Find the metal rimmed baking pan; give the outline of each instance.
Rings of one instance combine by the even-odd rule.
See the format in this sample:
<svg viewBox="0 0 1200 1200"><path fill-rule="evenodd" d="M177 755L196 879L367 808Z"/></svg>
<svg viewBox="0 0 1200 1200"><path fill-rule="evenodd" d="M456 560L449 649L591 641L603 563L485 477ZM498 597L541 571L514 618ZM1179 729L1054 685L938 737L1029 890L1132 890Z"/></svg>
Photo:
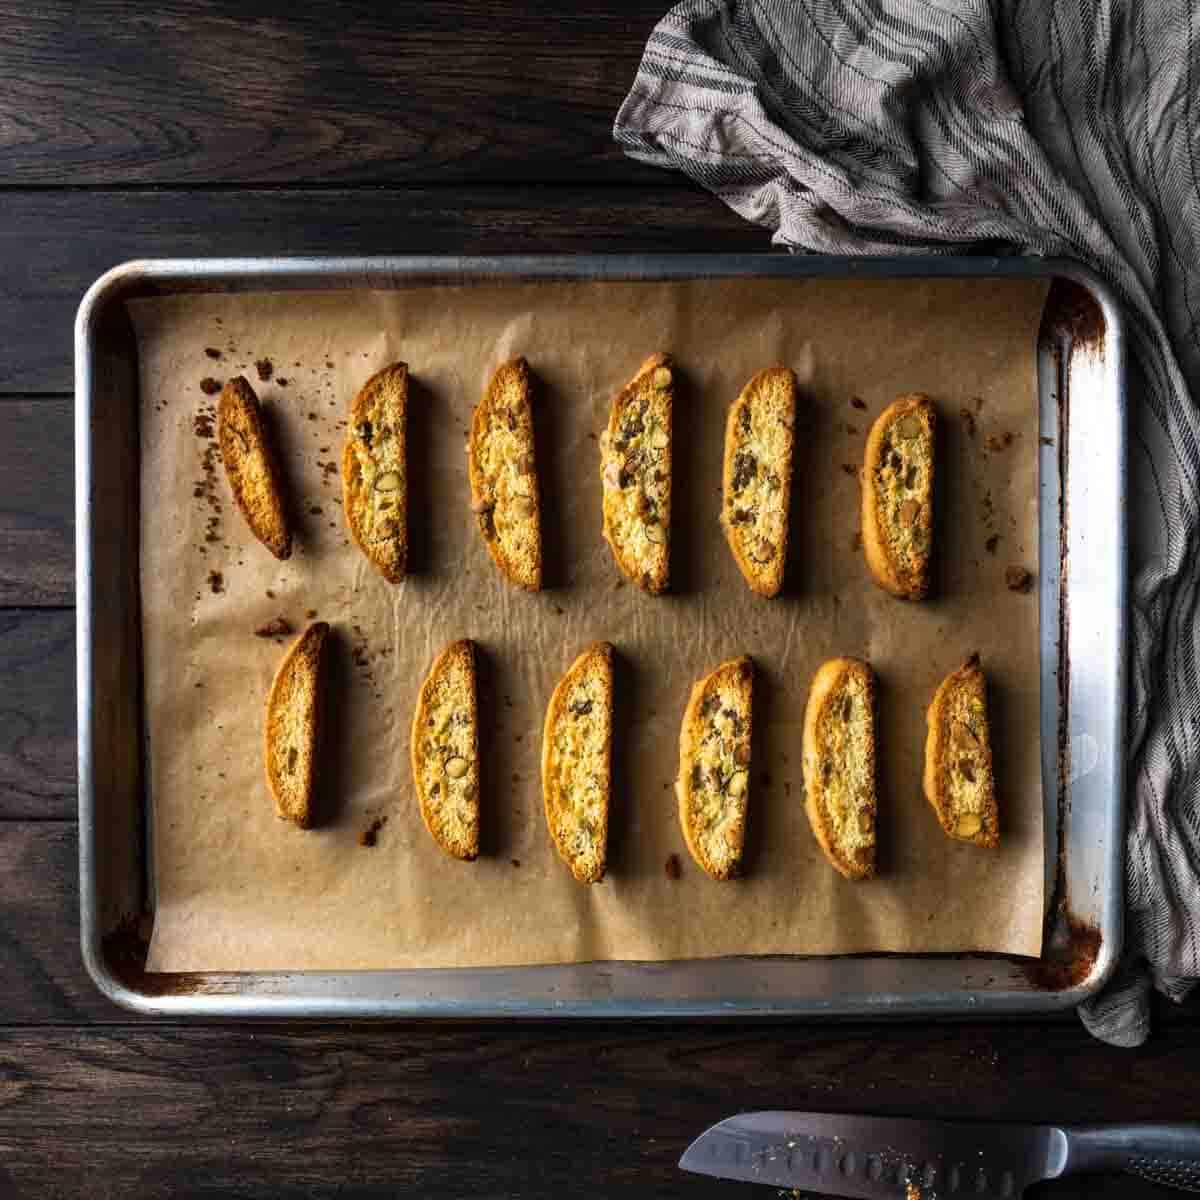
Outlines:
<svg viewBox="0 0 1200 1200"><path fill-rule="evenodd" d="M932 258L865 260L739 255L730 256L169 260L127 263L99 278L82 301L76 326L77 617L82 950L87 968L103 992L125 1007L166 1015L293 1017L745 1017L969 1014L1045 1010L1074 1004L1100 986L1117 959L1121 942L1125 647L1125 436L1124 339L1121 315L1108 288L1079 265L1053 260ZM146 911L149 885L145 835L138 562L138 416L136 348L125 301L151 295L315 289L390 288L427 282L690 279L707 277L846 278L1040 278L1050 282L1038 345L1041 730L1049 911L1041 960L972 954L745 958L479 969L148 974L136 919Z"/></svg>

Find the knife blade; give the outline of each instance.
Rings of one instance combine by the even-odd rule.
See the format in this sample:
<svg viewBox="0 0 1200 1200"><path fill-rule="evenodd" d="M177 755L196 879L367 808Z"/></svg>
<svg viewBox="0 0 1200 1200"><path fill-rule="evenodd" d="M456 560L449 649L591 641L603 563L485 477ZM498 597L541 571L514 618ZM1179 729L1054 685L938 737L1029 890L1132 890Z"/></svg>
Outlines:
<svg viewBox="0 0 1200 1200"><path fill-rule="evenodd" d="M774 1111L742 1114L717 1123L696 1139L680 1159L679 1166L694 1173L870 1200L971 1196L978 1200L1010 1200L1021 1195L1028 1184L1070 1173L1112 1169L1130 1171L1179 1188L1200 1191L1200 1125L1151 1125L1069 1127L971 1122L947 1122L837 1114Z"/></svg>

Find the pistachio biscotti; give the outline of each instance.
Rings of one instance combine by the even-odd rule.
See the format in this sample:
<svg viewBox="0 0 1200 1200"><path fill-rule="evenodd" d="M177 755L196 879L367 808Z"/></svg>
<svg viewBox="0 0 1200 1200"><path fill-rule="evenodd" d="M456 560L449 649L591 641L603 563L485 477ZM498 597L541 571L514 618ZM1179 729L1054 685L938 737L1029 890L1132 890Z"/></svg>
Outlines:
<svg viewBox="0 0 1200 1200"><path fill-rule="evenodd" d="M669 356L659 353L648 358L612 402L608 425L601 439L603 499L603 532L622 574L651 594L665 592L669 583L672 477L673 375Z"/></svg>
<svg viewBox="0 0 1200 1200"><path fill-rule="evenodd" d="M479 856L480 830L480 777L475 647L469 639L452 642L438 655L421 687L413 717L410 746L411 763L421 818L431 836L444 853L467 862Z"/></svg>
<svg viewBox="0 0 1200 1200"><path fill-rule="evenodd" d="M683 718L680 736L680 769L675 785L681 829L692 859L712 878L725 881L738 873L744 852L750 777L754 663L746 656L725 661L693 686Z"/></svg>
<svg viewBox="0 0 1200 1200"><path fill-rule="evenodd" d="M543 733L541 768L544 806L548 829L558 852L579 882L590 883L601 881L606 871L608 823L611 781L611 754L613 707L613 647L608 643L597 641L580 654L555 687L548 706Z"/></svg>
<svg viewBox="0 0 1200 1200"><path fill-rule="evenodd" d="M776 595L782 587L788 542L788 525L796 404L796 377L789 367L772 367L756 373L731 406L727 415L724 456L721 525L738 567L752 591L767 597Z"/></svg>
<svg viewBox="0 0 1200 1200"><path fill-rule="evenodd" d="M861 511L863 549L870 572L880 587L901 598L919 600L928 594L933 538L936 412L929 397L918 392L900 396L875 420L868 437L862 476Z"/></svg>
<svg viewBox="0 0 1200 1200"><path fill-rule="evenodd" d="M542 566L539 487L536 468L531 375L525 358L519 356L498 367L474 413L467 448L472 505L490 556L505 576L518 586L534 592L541 588Z"/></svg>
<svg viewBox="0 0 1200 1200"><path fill-rule="evenodd" d="M218 402L218 442L225 471L236 505L243 515L252 533L277 559L286 560L291 556L292 534L282 494L281 479L275 454L257 396L248 381L241 375L226 382Z"/></svg>
<svg viewBox="0 0 1200 1200"><path fill-rule="evenodd" d="M311 827L314 819L313 802L319 740L326 642L329 631L328 623L318 622L309 626L289 650L275 676L268 697L265 722L265 761L267 780L279 816L303 828Z"/></svg>
<svg viewBox="0 0 1200 1200"><path fill-rule="evenodd" d="M343 505L346 519L356 545L388 582L400 582L405 576L407 552L407 483L406 438L408 394L408 367L399 361L375 373L358 392L351 403L347 435L342 459Z"/></svg>
<svg viewBox="0 0 1200 1200"><path fill-rule="evenodd" d="M928 709L923 783L925 794L947 836L992 849L999 844L999 824L994 781L985 676L977 656L973 656L941 682Z"/></svg>
<svg viewBox="0 0 1200 1200"><path fill-rule="evenodd" d="M803 731L803 768L806 796L806 812L816 840L831 865L848 880L871 878L875 870L877 799L876 792L875 675L868 663L852 658L838 658L825 662L814 677L806 707Z"/></svg>

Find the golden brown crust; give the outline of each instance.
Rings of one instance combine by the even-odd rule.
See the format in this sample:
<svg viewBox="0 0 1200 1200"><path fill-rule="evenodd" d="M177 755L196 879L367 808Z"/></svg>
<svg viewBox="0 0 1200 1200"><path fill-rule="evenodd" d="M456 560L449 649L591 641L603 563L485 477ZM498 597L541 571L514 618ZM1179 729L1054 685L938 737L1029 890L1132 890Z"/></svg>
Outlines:
<svg viewBox="0 0 1200 1200"><path fill-rule="evenodd" d="M940 683L927 712L927 731L923 780L923 791L947 836L989 849L999 845L999 819L995 791L986 690L986 678L975 654Z"/></svg>
<svg viewBox="0 0 1200 1200"><path fill-rule="evenodd" d="M389 582L398 583L404 578L407 558L407 483L406 438L408 387L408 367L401 361L382 368L367 381L352 400L342 462L343 508L349 529L360 550Z"/></svg>
<svg viewBox="0 0 1200 1200"><path fill-rule="evenodd" d="M472 503L488 552L505 576L518 586L531 591L540 590L542 568L539 485L536 467L532 401L532 382L526 359L517 357L498 367L473 415L468 448L468 464Z"/></svg>
<svg viewBox="0 0 1200 1200"><path fill-rule="evenodd" d="M309 626L288 651L274 678L267 700L264 730L264 755L267 780L279 816L303 828L311 827L313 819L313 795L324 683L325 648L329 625L323 621Z"/></svg>
<svg viewBox="0 0 1200 1200"><path fill-rule="evenodd" d="M475 650L474 643L463 638L448 645L436 658L420 690L411 728L410 759L421 818L432 838L446 854L464 861L472 861L479 855L479 813L480 775Z"/></svg>
<svg viewBox="0 0 1200 1200"><path fill-rule="evenodd" d="M586 884L600 881L605 874L611 781L611 752L613 696L612 667L613 646L603 641L589 645L575 660L555 688L548 705L543 734L541 769L544 807L548 829L559 855L568 864L575 879Z"/></svg>
<svg viewBox="0 0 1200 1200"><path fill-rule="evenodd" d="M929 397L919 392L899 396L874 422L867 439L862 476L861 513L863 552L872 575L880 586L900 599L921 600L929 593L936 477L935 463L936 411Z"/></svg>
<svg viewBox="0 0 1200 1200"><path fill-rule="evenodd" d="M229 379L222 390L218 404L218 442L226 475L236 504L254 535L279 560L291 557L292 535L283 501L277 460L263 420L258 399L252 387L243 376Z"/></svg>
<svg viewBox="0 0 1200 1200"><path fill-rule="evenodd" d="M725 661L693 685L682 721L680 736L680 770L675 786L681 830L692 859L712 878L722 882L739 874L744 850L751 767L753 661L746 656Z"/></svg>
<svg viewBox="0 0 1200 1200"><path fill-rule="evenodd" d="M870 879L875 872L877 806L875 725L876 679L869 663L853 658L836 658L823 663L814 677L806 707L803 732L803 763L806 813L818 844L832 866L848 880Z"/></svg>
<svg viewBox="0 0 1200 1200"><path fill-rule="evenodd" d="M788 522L792 469L797 383L791 368L776 366L757 372L730 407L726 420L721 525L736 562L751 590L768 598L777 594L782 587L788 547Z"/></svg>
<svg viewBox="0 0 1200 1200"><path fill-rule="evenodd" d="M661 594L669 586L672 474L673 371L669 354L651 354L612 402L607 429L601 439L603 534L623 575L650 594Z"/></svg>

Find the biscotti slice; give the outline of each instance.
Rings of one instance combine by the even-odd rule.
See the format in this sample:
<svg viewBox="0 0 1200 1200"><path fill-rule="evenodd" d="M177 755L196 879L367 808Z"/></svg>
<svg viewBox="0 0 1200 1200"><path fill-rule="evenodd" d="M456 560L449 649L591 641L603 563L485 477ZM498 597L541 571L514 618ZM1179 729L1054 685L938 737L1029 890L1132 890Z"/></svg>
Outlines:
<svg viewBox="0 0 1200 1200"><path fill-rule="evenodd" d="M748 656L728 660L694 684L683 718L680 736L680 766L676 789L681 830L693 860L712 878L725 881L738 873L744 849L750 774L752 718L753 663Z"/></svg>
<svg viewBox="0 0 1200 1200"><path fill-rule="evenodd" d="M468 445L469 471L472 505L489 552L500 570L515 584L530 591L540 590L542 568L539 489L536 470L530 372L526 360L519 356L499 366L474 413Z"/></svg>
<svg viewBox="0 0 1200 1200"><path fill-rule="evenodd" d="M267 547L276 558L283 560L291 556L292 536L283 500L277 461L263 421L259 401L249 382L242 376L229 379L222 390L218 404L218 442L226 474L235 502L255 537Z"/></svg>
<svg viewBox="0 0 1200 1200"><path fill-rule="evenodd" d="M464 639L453 642L436 658L420 690L411 730L411 762L421 816L426 828L443 851L458 859L472 861L479 855L479 759L477 726L478 718L474 643Z"/></svg>
<svg viewBox="0 0 1200 1200"><path fill-rule="evenodd" d="M925 794L947 836L992 849L999 844L999 821L995 793L985 677L977 656L973 656L941 682L928 709L923 783Z"/></svg>
<svg viewBox="0 0 1200 1200"><path fill-rule="evenodd" d="M350 406L348 429L342 462L344 513L352 535L364 555L389 582L399 583L405 575L407 552L407 489L406 434L408 394L408 366L399 361L375 373L356 394Z"/></svg>
<svg viewBox="0 0 1200 1200"><path fill-rule="evenodd" d="M309 626L289 650L274 679L267 702L265 729L265 758L267 779L279 816L307 829L313 822L313 795L322 701L325 648L329 625L323 621Z"/></svg>
<svg viewBox="0 0 1200 1200"><path fill-rule="evenodd" d="M647 359L627 386L613 399L607 429L601 437L603 532L620 570L633 582L653 595L667 590L669 578L672 477L672 432L673 378L669 356L659 353Z"/></svg>
<svg viewBox="0 0 1200 1200"><path fill-rule="evenodd" d="M574 662L554 689L546 714L542 750L542 787L547 826L557 851L569 867L576 880L586 883L598 882L605 874L610 791L613 689L612 646L602 641L590 645Z"/></svg>
<svg viewBox="0 0 1200 1200"><path fill-rule="evenodd" d="M756 373L729 409L726 423L721 524L739 569L753 591L767 597L776 595L782 586L788 545L788 516L792 467L797 382L792 369L776 366Z"/></svg>
<svg viewBox="0 0 1200 1200"><path fill-rule="evenodd" d="M807 702L803 732L803 769L806 793L806 811L816 840L832 866L843 876L853 880L869 878L875 872L876 820L875 676L869 664L853 658L837 658L824 663L815 675Z"/></svg>
<svg viewBox="0 0 1200 1200"><path fill-rule="evenodd" d="M877 583L895 596L914 600L922 599L928 593L933 534L936 412L929 397L919 392L900 396L875 421L868 436L862 479L862 540L867 564Z"/></svg>

